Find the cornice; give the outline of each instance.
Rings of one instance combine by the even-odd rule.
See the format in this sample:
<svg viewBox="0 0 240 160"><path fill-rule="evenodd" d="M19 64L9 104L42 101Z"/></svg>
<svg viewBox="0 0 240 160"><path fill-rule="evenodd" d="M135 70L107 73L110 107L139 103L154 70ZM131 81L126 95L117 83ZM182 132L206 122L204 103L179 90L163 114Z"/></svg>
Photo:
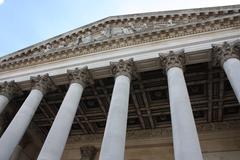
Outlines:
<svg viewBox="0 0 240 160"><path fill-rule="evenodd" d="M233 10L233 13L226 12L210 12L208 13L195 14L191 13L188 17L187 14L168 16L157 15L138 19L132 19L121 22L113 21L101 25L90 28L86 30L81 30L76 33L69 34L65 34L65 37L57 38L51 41L50 40L43 44L34 46L30 48L2 58L0 65L0 71L11 70L16 68L20 68L59 60L77 56L80 56L103 51L111 50L124 47L131 46L168 39L196 34L213 31L234 27L240 26L240 14Z"/></svg>

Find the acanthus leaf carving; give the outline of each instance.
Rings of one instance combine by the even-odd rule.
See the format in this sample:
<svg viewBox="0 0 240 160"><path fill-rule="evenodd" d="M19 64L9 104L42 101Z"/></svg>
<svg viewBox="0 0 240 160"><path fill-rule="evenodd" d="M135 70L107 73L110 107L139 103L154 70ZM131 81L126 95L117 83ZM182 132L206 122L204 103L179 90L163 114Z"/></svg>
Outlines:
<svg viewBox="0 0 240 160"><path fill-rule="evenodd" d="M234 42L225 42L222 44L213 44L212 47L212 55L213 65L219 65L223 66L224 62L231 58L238 58L239 60L240 50L240 41L236 41Z"/></svg>
<svg viewBox="0 0 240 160"><path fill-rule="evenodd" d="M88 67L86 66L80 69L76 68L73 70L67 70L68 78L70 79L71 83L78 83L82 85L84 87L86 87L88 85L93 84L93 80L89 70L88 71Z"/></svg>
<svg viewBox="0 0 240 160"><path fill-rule="evenodd" d="M46 74L41 76L39 75L35 77L31 77L32 89L36 89L40 90L43 94L45 94L49 91L57 90L56 89L56 87L54 83L48 74Z"/></svg>
<svg viewBox="0 0 240 160"><path fill-rule="evenodd" d="M123 59L119 60L119 62L110 62L111 71L114 76L115 74L115 77L122 75L124 75L130 78L131 79L134 75L135 77L135 70L136 70L133 59L132 58L124 61Z"/></svg>
<svg viewBox="0 0 240 160"><path fill-rule="evenodd" d="M3 82L0 86L0 90L1 88L0 94L6 96L9 100L13 98L15 96L19 96L23 94L22 90L21 89L14 81L9 81L11 82Z"/></svg>
<svg viewBox="0 0 240 160"><path fill-rule="evenodd" d="M184 50L179 50L181 51L171 51L166 55L161 55L163 54L158 55L160 56L160 64L167 72L170 68L174 67L178 67L184 69L185 64L186 60Z"/></svg>

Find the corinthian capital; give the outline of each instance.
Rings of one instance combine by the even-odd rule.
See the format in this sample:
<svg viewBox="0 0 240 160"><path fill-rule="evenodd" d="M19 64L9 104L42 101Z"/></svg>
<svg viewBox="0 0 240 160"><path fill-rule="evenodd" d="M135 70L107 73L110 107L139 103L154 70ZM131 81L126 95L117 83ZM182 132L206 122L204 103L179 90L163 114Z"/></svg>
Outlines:
<svg viewBox="0 0 240 160"><path fill-rule="evenodd" d="M81 160L94 160L95 156L96 156L97 150L94 146L85 146L80 148L81 156Z"/></svg>
<svg viewBox="0 0 240 160"><path fill-rule="evenodd" d="M38 75L37 77L31 77L31 82L33 87L31 88L36 89L37 89L41 91L42 91L43 94L45 94L49 91L57 89L56 88L56 87L54 83L51 78L50 78L48 74L46 74L42 76Z"/></svg>
<svg viewBox="0 0 240 160"><path fill-rule="evenodd" d="M92 77L89 71L87 66L85 67L84 67L81 69L76 68L73 70L67 70L67 72L68 76L71 81L71 83L78 83L82 85L83 87L87 87L86 86L93 83Z"/></svg>
<svg viewBox="0 0 240 160"><path fill-rule="evenodd" d="M234 41L236 42L228 43L230 42L225 42L222 44L213 44L212 47L212 58L214 65L221 65L221 67L224 63L226 61L231 58L239 58L240 46L240 41Z"/></svg>
<svg viewBox="0 0 240 160"><path fill-rule="evenodd" d="M182 50L175 52L172 51L168 52L170 53L164 56L160 55L160 62L162 67L167 71L171 68L174 67L184 68L185 64L185 55L184 50Z"/></svg>
<svg viewBox="0 0 240 160"><path fill-rule="evenodd" d="M111 71L114 76L115 74L115 78L116 77L120 75L124 75L130 78L130 80L133 75L135 71L135 68L133 59L132 58L124 61L123 59L119 60L119 62L110 62Z"/></svg>
<svg viewBox="0 0 240 160"><path fill-rule="evenodd" d="M5 82L0 85L0 94L6 96L9 100L13 98L14 96L21 95L23 94L21 89L20 88L14 81L9 81L11 82Z"/></svg>

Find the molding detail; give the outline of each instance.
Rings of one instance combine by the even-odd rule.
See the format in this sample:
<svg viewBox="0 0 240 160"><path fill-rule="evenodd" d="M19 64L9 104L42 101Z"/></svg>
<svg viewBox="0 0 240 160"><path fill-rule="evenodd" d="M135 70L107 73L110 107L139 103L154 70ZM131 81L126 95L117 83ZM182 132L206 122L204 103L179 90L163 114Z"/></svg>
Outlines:
<svg viewBox="0 0 240 160"><path fill-rule="evenodd" d="M240 41L236 41L232 42L225 42L222 44L213 44L212 47L212 56L213 64L215 65L219 65L223 66L224 62L231 58L238 58L239 60L240 50Z"/></svg>
<svg viewBox="0 0 240 160"><path fill-rule="evenodd" d="M37 77L32 77L30 78L32 85L32 89L36 89L40 90L43 94L45 94L49 91L52 91L56 89L56 87L54 83L48 74L46 74L42 76L38 75Z"/></svg>
<svg viewBox="0 0 240 160"><path fill-rule="evenodd" d="M93 84L93 81L90 71L89 71L87 66L85 67L84 67L80 69L76 68L73 70L67 70L68 77L72 84L73 83L78 83L82 85L84 87L89 86L87 85Z"/></svg>
<svg viewBox="0 0 240 160"><path fill-rule="evenodd" d="M94 146L82 146L84 147L80 147L81 157L81 159L79 160L94 160L95 156L96 156L97 150Z"/></svg>
<svg viewBox="0 0 240 160"><path fill-rule="evenodd" d="M5 82L0 85L0 94L6 96L10 101L14 96L18 96L23 94L22 90L21 89L14 81L9 81L11 82Z"/></svg>
<svg viewBox="0 0 240 160"><path fill-rule="evenodd" d="M114 76L115 74L115 77L122 75L124 75L128 77L129 79L133 78L131 77L134 76L135 72L135 67L133 59L132 58L124 61L123 59L119 60L119 62L110 62L111 71Z"/></svg>
<svg viewBox="0 0 240 160"><path fill-rule="evenodd" d="M170 51L169 54L165 55L166 56L159 55L160 59L160 64L164 69L165 67L166 73L170 68L174 67L178 67L184 69L185 63L186 62L184 50L179 50L181 51Z"/></svg>

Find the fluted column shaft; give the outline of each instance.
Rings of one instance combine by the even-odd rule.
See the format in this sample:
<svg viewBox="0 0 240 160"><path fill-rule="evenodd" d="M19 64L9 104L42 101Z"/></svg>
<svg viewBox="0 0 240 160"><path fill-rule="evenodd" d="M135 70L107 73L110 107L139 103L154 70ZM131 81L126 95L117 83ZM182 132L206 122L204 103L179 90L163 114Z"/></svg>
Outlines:
<svg viewBox="0 0 240 160"><path fill-rule="evenodd" d="M167 74L168 85L171 117L171 119L173 134L174 154L175 160L203 160L197 132L194 119L190 101L186 84L183 72L184 54L182 53L179 55L174 55L171 51L168 56L163 58L163 63L165 63L166 70Z"/></svg>
<svg viewBox="0 0 240 160"><path fill-rule="evenodd" d="M87 68L85 68L81 70L75 70L73 74L72 75L78 76L72 81L74 81L70 86L66 94L58 112L50 130L42 148L38 157L38 160L60 160L63 153L66 142L76 113L84 87L87 82L86 82L89 77L88 73ZM76 79L80 80L80 82L76 82Z"/></svg>
<svg viewBox="0 0 240 160"><path fill-rule="evenodd" d="M99 160L124 160L124 159L126 132L127 123L129 99L130 87L130 75L127 75L125 69L122 73L122 67L116 69L117 75L115 79L115 82L112 95L108 116L103 139L101 147L100 156ZM125 62L121 60L117 66L117 67L122 66L126 67L125 65L129 64L129 60ZM128 67L130 68L131 67L131 63Z"/></svg>
<svg viewBox="0 0 240 160"><path fill-rule="evenodd" d="M7 128L0 139L0 158L4 160L8 160L13 152L15 148L18 144L23 136L26 130L32 119L34 114L38 107L42 99L47 87L46 84L48 81L48 77L47 75L43 77L38 76L35 80L37 81L34 89L32 89L30 93L15 116L8 127Z"/></svg>
<svg viewBox="0 0 240 160"><path fill-rule="evenodd" d="M36 110L39 105L41 100L42 100L43 94L40 90L34 89L33 89L28 96L10 124L0 139L0 158L6 160L8 160L10 157L15 148L20 141L24 134L27 128L30 123L33 116Z"/></svg>

